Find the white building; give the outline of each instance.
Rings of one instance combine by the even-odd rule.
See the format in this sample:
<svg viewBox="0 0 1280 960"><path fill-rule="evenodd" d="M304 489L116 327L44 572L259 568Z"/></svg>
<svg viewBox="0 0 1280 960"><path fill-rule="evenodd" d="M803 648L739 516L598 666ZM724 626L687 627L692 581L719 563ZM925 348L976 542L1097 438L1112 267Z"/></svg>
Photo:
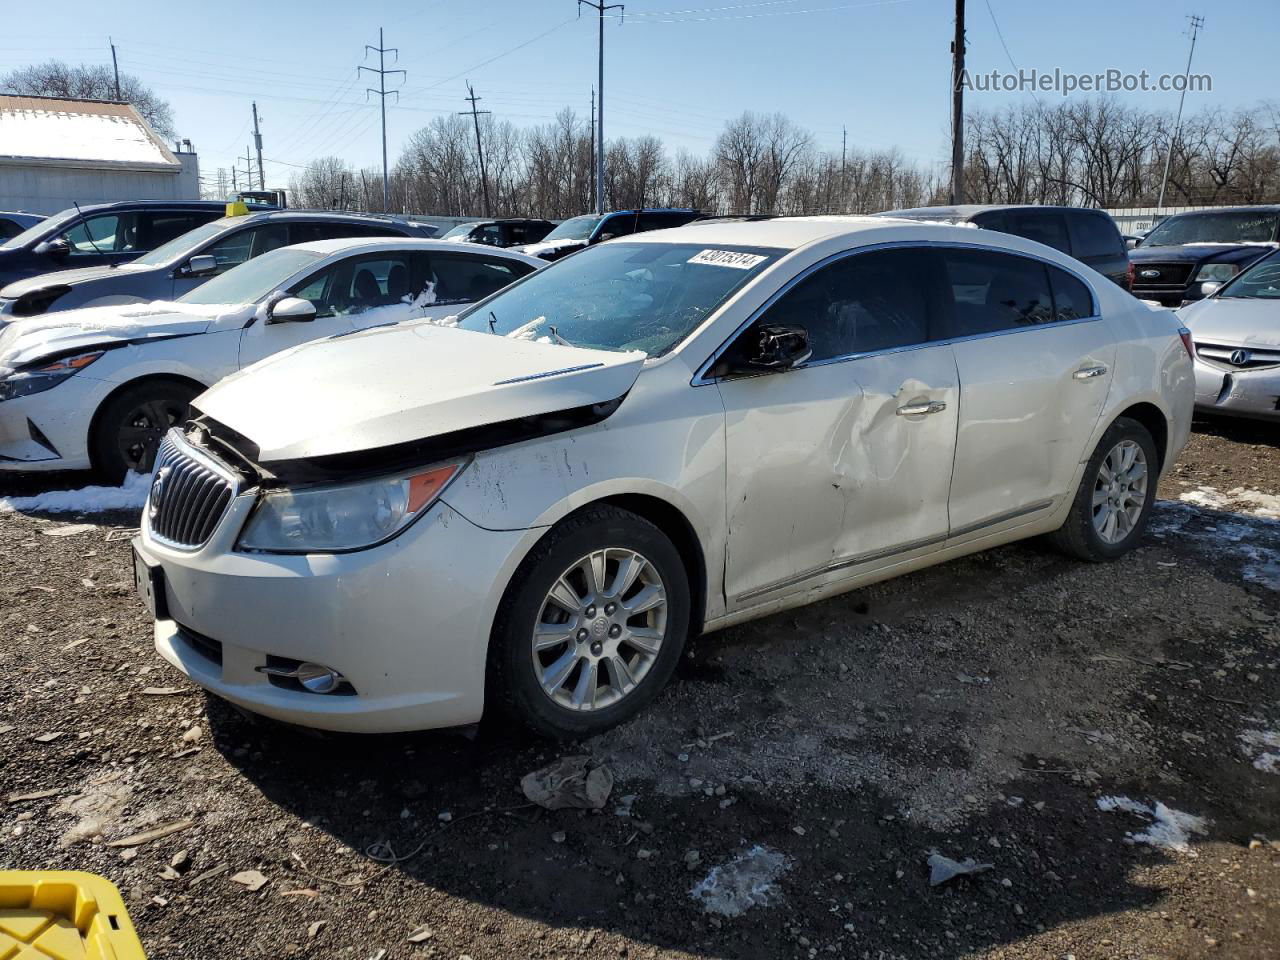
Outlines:
<svg viewBox="0 0 1280 960"><path fill-rule="evenodd" d="M24 96L0 95L0 209L51 214L78 204L140 199L199 199L198 159L187 140L184 150L171 151L133 106L120 102Z"/></svg>

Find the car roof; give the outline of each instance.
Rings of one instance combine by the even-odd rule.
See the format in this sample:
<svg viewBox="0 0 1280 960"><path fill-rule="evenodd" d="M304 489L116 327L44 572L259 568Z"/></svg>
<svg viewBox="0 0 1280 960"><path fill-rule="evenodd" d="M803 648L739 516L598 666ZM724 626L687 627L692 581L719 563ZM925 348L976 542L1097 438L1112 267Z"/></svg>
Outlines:
<svg viewBox="0 0 1280 960"><path fill-rule="evenodd" d="M1032 204L959 204L899 209L875 214L879 217L901 218L921 220L942 220L965 221L980 213L1000 211L1047 211L1062 212L1069 211L1105 215L1105 211L1093 208L1062 205Z"/></svg>
<svg viewBox="0 0 1280 960"><path fill-rule="evenodd" d="M482 245L460 244L435 238L389 237L338 238L313 241L292 245L290 249L297 249L325 256L341 253L360 252L364 250L375 251L381 248L392 247L398 250L432 250L453 255L495 257L502 257L541 266L547 265L545 261L514 251Z"/></svg>
<svg viewBox="0 0 1280 960"><path fill-rule="evenodd" d="M331 212L319 210L252 210L245 215L223 217L215 222L230 226L250 222L255 223L275 221L330 222L359 224L380 226L393 225L416 229L428 225L388 216L369 214L337 212Z"/></svg>
<svg viewBox="0 0 1280 960"><path fill-rule="evenodd" d="M906 219L898 220L862 215L832 216L780 217L764 220L697 221L677 227L634 234L613 242L670 242L768 247L791 250L820 239L905 226L921 226L920 222Z"/></svg>
<svg viewBox="0 0 1280 960"><path fill-rule="evenodd" d="M79 204L79 211L84 212L123 209L144 209L151 208L201 210L223 210L228 205L223 201L193 200L156 200L127 200L101 203ZM277 209L270 205L259 202L249 202L248 206L251 211L268 211ZM67 210L76 209L73 203Z"/></svg>

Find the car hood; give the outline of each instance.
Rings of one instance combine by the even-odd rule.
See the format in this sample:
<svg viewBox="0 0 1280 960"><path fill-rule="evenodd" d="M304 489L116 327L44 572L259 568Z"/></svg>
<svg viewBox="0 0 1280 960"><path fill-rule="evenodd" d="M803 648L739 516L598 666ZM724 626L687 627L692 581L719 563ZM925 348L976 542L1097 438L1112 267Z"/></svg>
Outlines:
<svg viewBox="0 0 1280 960"><path fill-rule="evenodd" d="M1198 263L1204 261L1235 263L1249 262L1276 247L1271 244L1192 243L1193 244L1147 247L1138 247L1128 251L1130 261L1136 265L1149 262L1184 263Z"/></svg>
<svg viewBox="0 0 1280 960"><path fill-rule="evenodd" d="M32 277L14 281L3 288L0 292L6 298L15 299L31 292L55 286L65 285L69 286L134 272L143 272L154 268L148 266L125 263L114 267L106 266L96 266L42 273Z"/></svg>
<svg viewBox="0 0 1280 960"><path fill-rule="evenodd" d="M511 249L536 257L548 252L554 252L563 249L586 246L587 240L563 239L545 241L515 246Z"/></svg>
<svg viewBox="0 0 1280 960"><path fill-rule="evenodd" d="M16 369L51 355L67 355L74 350L117 347L125 344L205 333L212 327L243 327L255 314L255 305L200 305L156 301L151 303L82 308L14 320L0 330L0 371Z"/></svg>
<svg viewBox="0 0 1280 960"><path fill-rule="evenodd" d="M358 452L436 438L461 431L605 403L622 397L631 388L645 360L645 353L594 350L479 333L422 321L377 328L302 345L275 355L221 381L194 401L197 410L248 439L257 449L257 459L264 464Z"/></svg>
<svg viewBox="0 0 1280 960"><path fill-rule="evenodd" d="M1256 299L1236 299L1224 297L1201 300L1179 310L1177 315L1191 331L1194 340L1230 346L1280 348L1280 301Z"/></svg>

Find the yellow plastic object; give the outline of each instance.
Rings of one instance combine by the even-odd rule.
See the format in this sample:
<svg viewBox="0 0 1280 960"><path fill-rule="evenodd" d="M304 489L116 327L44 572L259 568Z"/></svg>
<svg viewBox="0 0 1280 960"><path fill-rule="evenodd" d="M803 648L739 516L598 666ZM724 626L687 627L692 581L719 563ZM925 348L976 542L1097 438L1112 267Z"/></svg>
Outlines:
<svg viewBox="0 0 1280 960"><path fill-rule="evenodd" d="M145 955L117 888L107 879L89 873L73 871L0 871L0 960L145 960Z"/></svg>
<svg viewBox="0 0 1280 960"><path fill-rule="evenodd" d="M248 215L249 211L247 204L242 200L234 200L226 203L225 212L225 217L235 217Z"/></svg>

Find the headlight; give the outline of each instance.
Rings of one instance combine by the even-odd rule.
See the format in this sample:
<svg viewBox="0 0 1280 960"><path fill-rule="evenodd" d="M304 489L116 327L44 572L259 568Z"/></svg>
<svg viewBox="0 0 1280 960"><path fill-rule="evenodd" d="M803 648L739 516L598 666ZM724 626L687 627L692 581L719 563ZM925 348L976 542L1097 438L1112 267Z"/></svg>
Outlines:
<svg viewBox="0 0 1280 960"><path fill-rule="evenodd" d="M64 358L42 366L16 371L0 379L0 401L12 399L42 392L51 389L101 357L104 351L99 351Z"/></svg>
<svg viewBox="0 0 1280 960"><path fill-rule="evenodd" d="M239 550L284 553L342 552L371 547L394 537L424 513L463 465L454 463L416 473L353 483L269 492L261 497L236 546Z"/></svg>
<svg viewBox="0 0 1280 960"><path fill-rule="evenodd" d="M1221 283L1230 280L1239 270L1238 265L1227 263L1209 263L1202 266L1194 279L1194 282L1212 281Z"/></svg>

